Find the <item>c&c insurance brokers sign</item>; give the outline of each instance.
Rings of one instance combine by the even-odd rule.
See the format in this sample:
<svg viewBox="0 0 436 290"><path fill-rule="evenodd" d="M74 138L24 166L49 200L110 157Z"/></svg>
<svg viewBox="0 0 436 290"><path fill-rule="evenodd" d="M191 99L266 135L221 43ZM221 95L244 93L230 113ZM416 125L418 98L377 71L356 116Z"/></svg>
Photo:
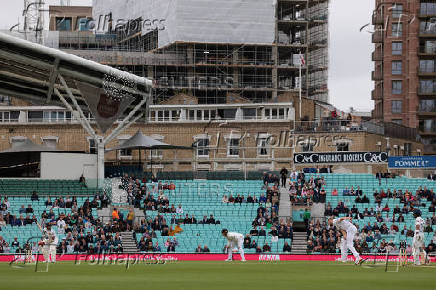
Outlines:
<svg viewBox="0 0 436 290"><path fill-rule="evenodd" d="M388 164L389 168L393 168L414 169L421 169L426 168L424 169L436 168L436 156L396 156L392 157L388 157Z"/></svg>

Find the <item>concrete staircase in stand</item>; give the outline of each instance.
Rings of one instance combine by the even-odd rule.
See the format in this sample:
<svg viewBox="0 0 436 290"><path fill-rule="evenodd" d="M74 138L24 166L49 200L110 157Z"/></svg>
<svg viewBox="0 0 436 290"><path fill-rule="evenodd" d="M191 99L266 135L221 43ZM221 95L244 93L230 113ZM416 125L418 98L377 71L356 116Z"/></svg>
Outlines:
<svg viewBox="0 0 436 290"><path fill-rule="evenodd" d="M279 218L284 218L282 219L286 220L291 217L292 217L292 203L291 205L289 194L289 190L285 187L280 186L280 191L279 210ZM286 183L287 184L289 184L289 178Z"/></svg>
<svg viewBox="0 0 436 290"><path fill-rule="evenodd" d="M306 254L307 246L306 233L304 232L294 232L294 238L292 242L292 247L291 254Z"/></svg>
<svg viewBox="0 0 436 290"><path fill-rule="evenodd" d="M123 232L119 233L121 234L123 250L124 253L138 253L139 251L135 240L133 236L133 232L131 231L127 232Z"/></svg>

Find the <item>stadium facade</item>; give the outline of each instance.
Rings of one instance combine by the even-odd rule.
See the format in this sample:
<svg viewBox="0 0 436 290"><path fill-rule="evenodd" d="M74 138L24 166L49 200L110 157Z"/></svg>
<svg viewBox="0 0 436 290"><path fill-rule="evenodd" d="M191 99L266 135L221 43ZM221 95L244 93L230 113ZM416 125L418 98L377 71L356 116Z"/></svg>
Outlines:
<svg viewBox="0 0 436 290"><path fill-rule="evenodd" d="M243 171L278 170L293 163L293 154L297 152L389 152L394 155L420 155L423 151L415 130L392 124L374 124L358 115L330 117L335 108L328 104L327 76L328 62L328 1L303 0L293 1L241 1L227 0L217 6L216 1L200 1L154 1L94 1L94 7L50 6L50 30L45 44L85 58L151 78L154 82L153 96L154 102L147 117L133 125L106 147L117 146L139 131L170 144L196 147L194 151L175 152L171 151L142 152L141 159L145 161L147 170L153 161L155 170L170 171ZM7 149L26 138L63 150L96 153L96 143L82 128L71 112L61 107L32 106L19 100L5 97L1 114L2 134L1 150ZM139 158L138 152L125 150L105 153L107 165L135 164ZM346 171L367 172L379 171L387 165L361 164L333 165ZM300 110L299 86L302 79ZM93 116L88 112L87 117L93 122Z"/></svg>

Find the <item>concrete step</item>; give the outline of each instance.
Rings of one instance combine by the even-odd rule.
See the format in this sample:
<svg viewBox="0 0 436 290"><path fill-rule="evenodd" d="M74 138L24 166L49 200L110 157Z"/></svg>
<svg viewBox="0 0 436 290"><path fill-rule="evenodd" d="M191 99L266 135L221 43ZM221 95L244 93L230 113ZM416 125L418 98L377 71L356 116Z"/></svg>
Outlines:
<svg viewBox="0 0 436 290"><path fill-rule="evenodd" d="M133 237L133 232L121 232L120 234L122 239L122 243L123 249L125 252L134 253L138 253L139 251L137 247L136 242Z"/></svg>

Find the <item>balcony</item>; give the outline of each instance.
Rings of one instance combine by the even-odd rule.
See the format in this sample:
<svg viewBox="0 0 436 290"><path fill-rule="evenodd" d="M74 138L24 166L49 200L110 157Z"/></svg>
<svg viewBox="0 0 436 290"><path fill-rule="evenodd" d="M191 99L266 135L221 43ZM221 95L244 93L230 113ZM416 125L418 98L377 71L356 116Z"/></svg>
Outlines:
<svg viewBox="0 0 436 290"><path fill-rule="evenodd" d="M373 52L372 53L372 61L383 61L383 53L382 49L377 49Z"/></svg>
<svg viewBox="0 0 436 290"><path fill-rule="evenodd" d="M436 116L436 105L435 103L431 103L431 100L427 101L421 101L424 102L419 105L418 114L421 116L425 117L429 117Z"/></svg>
<svg viewBox="0 0 436 290"><path fill-rule="evenodd" d="M382 15L379 13L374 13L372 17L372 24L375 25L383 25L384 23L384 19L383 15Z"/></svg>
<svg viewBox="0 0 436 290"><path fill-rule="evenodd" d="M372 98L370 99L375 100L382 100L383 98L383 89L381 88L376 88L371 92Z"/></svg>
<svg viewBox="0 0 436 290"><path fill-rule="evenodd" d="M383 74L381 70L377 70L377 69L374 71L372 71L372 80L375 81L382 81L383 79Z"/></svg>
<svg viewBox="0 0 436 290"><path fill-rule="evenodd" d="M383 43L384 35L383 36L384 32L382 31L375 31L372 35L372 42L375 43Z"/></svg>
<svg viewBox="0 0 436 290"><path fill-rule="evenodd" d="M436 47L429 46L431 47L420 46L419 49L419 54L422 55L428 56L432 56L436 55Z"/></svg>

